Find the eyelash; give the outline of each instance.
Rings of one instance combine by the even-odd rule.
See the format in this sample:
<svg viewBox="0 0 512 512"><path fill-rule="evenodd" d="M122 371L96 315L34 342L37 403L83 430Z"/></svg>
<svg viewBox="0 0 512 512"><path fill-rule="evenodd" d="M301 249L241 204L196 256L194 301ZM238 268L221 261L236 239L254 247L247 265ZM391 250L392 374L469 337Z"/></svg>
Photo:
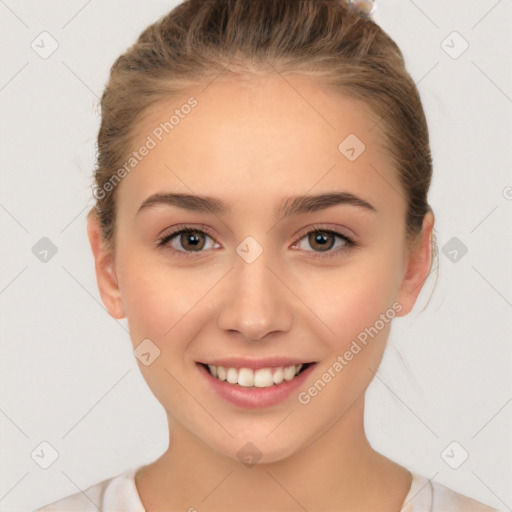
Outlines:
<svg viewBox="0 0 512 512"><path fill-rule="evenodd" d="M203 234L208 236L217 243L209 232L205 227L201 228L197 228L190 226L182 226L174 231L163 236L158 239L156 244L159 249L170 249L171 251L187 258L194 257L204 251L186 251L178 250L167 244L178 235L185 233ZM292 245L295 245L311 233L318 232L325 234L335 235L346 243L346 246L335 250L330 249L324 253L317 251L305 251L314 253L314 257L327 258L338 256L343 252L358 247L358 244L352 239L346 235L330 229L325 229L320 226L316 226L311 229L300 236L297 241Z"/></svg>

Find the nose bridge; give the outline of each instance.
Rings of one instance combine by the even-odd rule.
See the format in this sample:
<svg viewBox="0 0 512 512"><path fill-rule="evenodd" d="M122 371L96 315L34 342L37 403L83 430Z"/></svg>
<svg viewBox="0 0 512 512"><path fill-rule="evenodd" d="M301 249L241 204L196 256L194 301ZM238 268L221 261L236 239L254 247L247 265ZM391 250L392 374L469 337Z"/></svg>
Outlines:
<svg viewBox="0 0 512 512"><path fill-rule="evenodd" d="M288 301L290 297L286 293L285 287L274 274L279 265L273 264L273 257L271 251L264 250L254 239L247 237L236 249L237 253L234 262L234 267L229 274L229 284L225 290L226 294L223 298L221 308L218 317L218 327L224 330L237 330L248 340L258 340L262 338L268 333L275 331L285 331L290 328L292 315L291 306Z"/></svg>

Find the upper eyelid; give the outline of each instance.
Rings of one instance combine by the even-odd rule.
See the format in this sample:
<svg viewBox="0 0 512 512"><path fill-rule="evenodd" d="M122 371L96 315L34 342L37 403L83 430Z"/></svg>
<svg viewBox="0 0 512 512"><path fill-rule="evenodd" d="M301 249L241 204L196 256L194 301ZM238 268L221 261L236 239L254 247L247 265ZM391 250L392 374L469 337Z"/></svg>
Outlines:
<svg viewBox="0 0 512 512"><path fill-rule="evenodd" d="M177 234L181 232L186 230L203 231L207 234L213 238L212 230L205 225L197 224L199 225L181 224L183 225L178 225L171 228L165 228L158 233L157 236L159 238L164 238L173 234ZM166 233L167 229L171 230L167 233ZM161 234L165 232L166 234Z"/></svg>
<svg viewBox="0 0 512 512"><path fill-rule="evenodd" d="M354 242L356 241L356 236L353 234L347 233L340 227L328 227L330 226L323 227L321 223L319 224L314 224L307 227L299 231L297 235L294 235L300 239L306 235L310 233L315 231L326 232L330 232L338 236L345 237ZM352 231L347 228L344 229L347 231Z"/></svg>

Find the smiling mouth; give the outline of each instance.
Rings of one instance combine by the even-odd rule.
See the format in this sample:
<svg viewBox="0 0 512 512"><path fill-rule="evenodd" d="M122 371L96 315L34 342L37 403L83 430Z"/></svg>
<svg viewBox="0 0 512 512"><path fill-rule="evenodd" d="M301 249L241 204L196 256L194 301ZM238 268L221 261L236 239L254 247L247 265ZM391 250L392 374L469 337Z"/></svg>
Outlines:
<svg viewBox="0 0 512 512"><path fill-rule="evenodd" d="M209 364L199 363L205 368L212 377L220 381L224 381L230 384L248 388L264 388L276 386L284 382L291 381L304 371L314 363L305 363L287 366L270 367L254 369L243 367L240 368L217 366Z"/></svg>

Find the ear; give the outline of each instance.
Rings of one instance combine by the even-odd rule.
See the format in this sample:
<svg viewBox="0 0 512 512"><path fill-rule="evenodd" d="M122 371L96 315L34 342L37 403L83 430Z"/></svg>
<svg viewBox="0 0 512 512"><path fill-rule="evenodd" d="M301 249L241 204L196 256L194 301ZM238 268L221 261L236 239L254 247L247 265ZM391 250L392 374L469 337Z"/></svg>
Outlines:
<svg viewBox="0 0 512 512"><path fill-rule="evenodd" d="M409 313L412 309L431 270L432 258L432 236L434 224L434 217L431 211L425 214L422 226L422 230L419 239L409 251L406 257L406 264L402 281L398 295L396 300L402 305L402 309L397 316L403 316Z"/></svg>
<svg viewBox="0 0 512 512"><path fill-rule="evenodd" d="M98 216L94 210L90 210L87 219L87 233L95 261L95 269L97 284L102 301L110 315L117 319L125 318L124 308L121 300L121 296L115 271L115 264L114 253L112 249L108 247L102 236L102 232Z"/></svg>

